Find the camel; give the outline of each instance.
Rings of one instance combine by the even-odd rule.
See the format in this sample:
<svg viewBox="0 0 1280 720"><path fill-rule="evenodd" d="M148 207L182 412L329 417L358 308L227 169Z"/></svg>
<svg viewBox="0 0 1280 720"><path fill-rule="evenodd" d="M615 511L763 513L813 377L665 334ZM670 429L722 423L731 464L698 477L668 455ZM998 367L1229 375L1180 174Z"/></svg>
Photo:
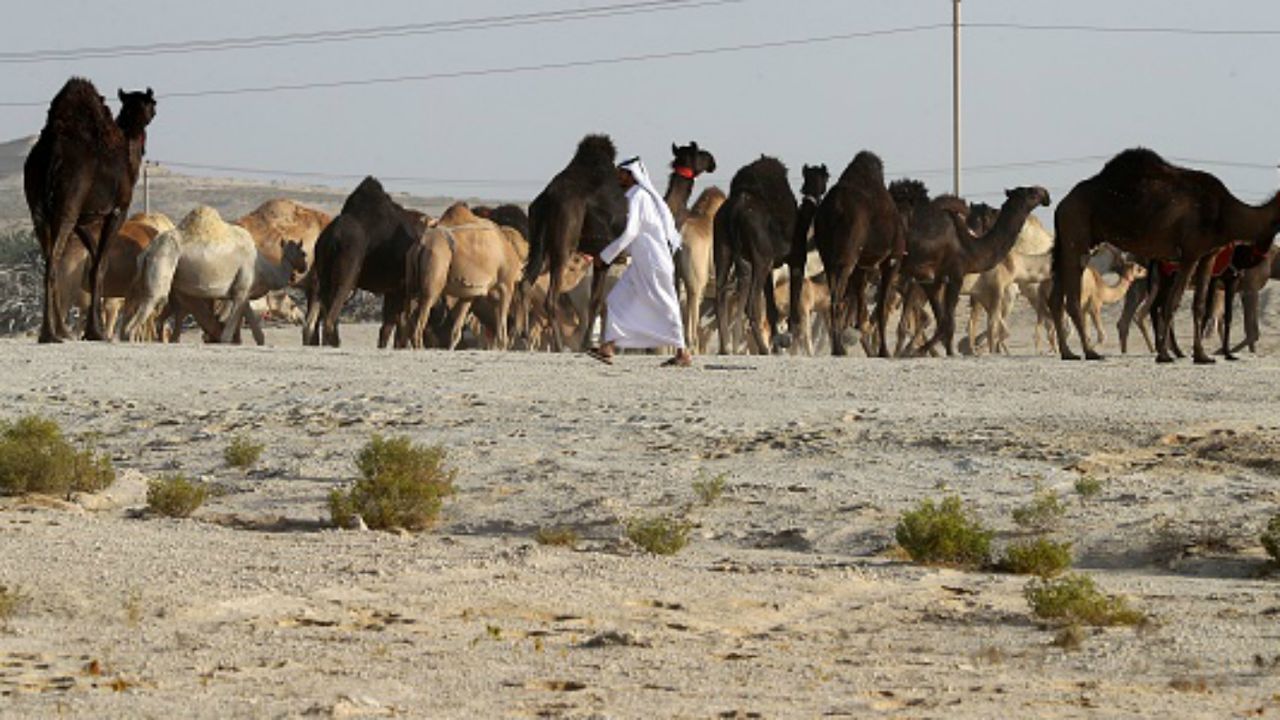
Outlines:
<svg viewBox="0 0 1280 720"><path fill-rule="evenodd" d="M1098 269L1088 266L1083 270L1081 282L1081 306L1086 318L1092 322L1096 337L1095 344L1100 347L1106 340L1101 317L1102 307L1122 301L1135 281L1147 277L1147 269L1139 263L1127 262L1119 274L1119 278L1114 285L1107 285ZM1052 324L1049 301L1053 283L1044 282L1039 285L1034 305L1037 316L1037 351L1039 350L1038 337L1039 329L1043 326L1050 350L1061 341Z"/></svg>
<svg viewBox="0 0 1280 720"><path fill-rule="evenodd" d="M761 311L765 310L769 319L771 334L775 336L778 315L773 293L767 291L774 267L784 261L790 264L793 276L804 271L806 245L794 239L798 203L787 179L787 168L775 158L763 156L739 170L732 178L729 195L714 220L714 253L716 285L716 311L721 355L729 353L729 274L731 267L737 275L738 305L744 304L755 352L764 355L769 349L763 334Z"/></svg>
<svg viewBox="0 0 1280 720"><path fill-rule="evenodd" d="M714 236L714 218L726 199L725 193L713 185L702 192L681 225L680 230L683 239L682 246L676 257L677 275L685 289L684 328L686 347L695 354L701 354L705 348L699 331L703 299L711 279Z"/></svg>
<svg viewBox="0 0 1280 720"><path fill-rule="evenodd" d="M993 354L1002 351L1007 353L1007 319L1011 306L1009 302L1012 298L1011 286L1037 285L1051 277L1053 237L1033 214L1027 218L1011 251L1001 262L977 277L968 293L971 300L968 333L970 347L976 355L980 344L976 330L980 313L985 312L988 320L986 335L988 351ZM970 216L972 228L973 212Z"/></svg>
<svg viewBox="0 0 1280 720"><path fill-rule="evenodd" d="M789 296L786 304L789 332L800 332L798 342L792 342L792 353L803 351L809 356L813 355L812 319L805 310L812 307L812 297L801 297L806 293L811 293L811 275L816 274L811 266L821 265L820 257L812 244L812 226L819 206L828 189L830 174L825 164L811 166L806 164L802 168L801 200L797 212L797 221L793 243L796 248L803 246L806 252L806 261L799 274L787 278L787 289L796 288ZM793 308L798 309L798 314L789 311Z"/></svg>
<svg viewBox="0 0 1280 720"><path fill-rule="evenodd" d="M101 262L127 214L145 150L146 129L156 115L156 102L151 87L144 92L117 92L122 106L114 121L103 99L89 80L73 76L51 101L46 123L24 164L24 192L45 262L43 318L39 338L41 343L60 342L71 337L66 324L66 309L61 303L56 282L69 239L74 232L90 254L90 307L83 337L88 340L106 340L102 325L100 285L105 266Z"/></svg>
<svg viewBox="0 0 1280 720"><path fill-rule="evenodd" d="M275 198L267 201L234 222L248 230L261 251L269 261L278 262L282 259L282 244L287 240L297 241L305 252L307 261L307 272L297 281L297 286L305 288L311 281L310 269L314 262L314 247L319 235L333 218L328 214L285 198ZM254 302L262 302L273 311L282 315L292 308L292 302L282 289Z"/></svg>
<svg viewBox="0 0 1280 720"><path fill-rule="evenodd" d="M545 301L546 313L551 319L551 336L553 348L558 351L563 348L558 299L562 290L563 267L576 250L595 257L626 227L627 202L618 180L615 166L616 150L611 139L604 135L589 135L581 141L570 163L557 174L529 206L529 260L525 268L524 287L532 286L547 264L550 275L549 291ZM593 273L588 325L598 314L604 300L604 272ZM584 348L590 341L589 332L584 335Z"/></svg>
<svg viewBox="0 0 1280 720"><path fill-rule="evenodd" d="M402 325L401 316L404 305L404 277L405 253L419 241L421 222L416 222L410 212L393 201L376 178L366 177L346 199L340 213L321 233L316 242L313 269L315 280L308 288L308 308L303 330L304 344L339 346L338 321L343 306L357 287L384 296L382 326L379 333L378 347L386 348L392 332Z"/></svg>
<svg viewBox="0 0 1280 720"><path fill-rule="evenodd" d="M1209 287L1211 264L1203 261L1230 241L1240 240L1262 252L1269 251L1280 226L1280 193L1261 206L1252 207L1235 198L1218 178L1208 173L1171 165L1150 149L1137 148L1123 151L1108 162L1098 174L1077 184L1060 203L1055 212L1056 233L1054 279L1049 304L1058 338L1063 338L1063 311L1065 307L1078 331L1086 359L1100 359L1084 333L1079 284L1081 259L1091 246L1105 241L1145 259L1180 262L1180 266L1171 281L1171 293L1179 298L1194 275L1195 289L1193 305L1194 361L1200 365L1215 362L1204 351L1201 333ZM1168 328L1172 319L1172 306L1167 303L1153 312L1158 363L1173 362L1168 346ZM1062 359L1079 359L1066 342L1059 342Z"/></svg>
<svg viewBox="0 0 1280 720"><path fill-rule="evenodd" d="M861 321L865 314L867 273L874 270L880 274L876 294L876 327L880 347L874 354L886 359L889 355L886 330L889 290L894 286L905 246L904 226L893 199L884 183L882 160L873 153L863 150L856 155L818 206L814 219L814 243L821 257L831 297L829 328L832 355L846 355L843 333L853 317Z"/></svg>
<svg viewBox="0 0 1280 720"><path fill-rule="evenodd" d="M408 341L415 348L423 347L423 338L430 311L444 295L457 299L451 311L451 328L448 350L457 348L473 300L493 294L498 308L494 320L497 348L508 349L508 320L511 304L527 253L527 246L518 231L475 216L465 204L457 203L450 208L433 228L428 229L405 256L406 285L411 313Z"/></svg>
<svg viewBox="0 0 1280 720"><path fill-rule="evenodd" d="M1245 338L1237 345L1231 348L1231 352L1237 353L1246 348L1253 353L1257 353L1257 343L1261 336L1259 323L1261 290L1265 287L1269 280L1280 278L1280 253L1273 247L1267 258L1257 263L1254 267L1244 269L1238 282L1238 288L1243 313Z"/></svg>
<svg viewBox="0 0 1280 720"><path fill-rule="evenodd" d="M248 231L241 227L225 223L214 208L199 206L191 211L175 229L158 235L138 259L138 273L130 299L133 311L122 332L122 339L138 339L141 322L152 316L159 304L167 299L180 305L195 315L208 333L216 329L202 301L229 300L219 339L223 343L232 343L242 317L247 318L257 343L261 346L265 342L257 316L248 306L250 300L286 286L306 270L306 257L299 242L284 242L281 261L271 262L257 247Z"/></svg>
<svg viewBox="0 0 1280 720"><path fill-rule="evenodd" d="M1005 258L1013 247L1027 218L1036 207L1050 205L1049 192L1038 185L1009 190L992 227L981 236L975 235L967 223L967 206L955 197L943 196L928 202L914 201L911 206L908 236L908 250L903 262L903 273L923 288L935 319L935 332L921 350L927 352L940 341L948 356L954 355L953 341L955 325L955 312L965 275L985 272Z"/></svg>
<svg viewBox="0 0 1280 720"><path fill-rule="evenodd" d="M115 241L111 244L102 260L107 268L103 275L101 290L104 312L103 326L106 332L114 334L122 312L126 318L131 310L126 304L136 277L140 258L150 244L158 235L175 229L175 225L167 216L157 213L139 213L129 218L122 226ZM80 302L81 313L88 313L89 299L85 293ZM82 279L82 290L87 292L90 279L87 267Z"/></svg>
<svg viewBox="0 0 1280 720"><path fill-rule="evenodd" d="M791 279L785 275L777 279L774 287L775 299L781 314L796 319L788 321L795 326L794 332L798 335L798 342L792 347L810 356L814 355L814 341L815 333L825 330L824 326L830 313L831 297L824 277L802 277L797 312L790 312L792 306Z"/></svg>

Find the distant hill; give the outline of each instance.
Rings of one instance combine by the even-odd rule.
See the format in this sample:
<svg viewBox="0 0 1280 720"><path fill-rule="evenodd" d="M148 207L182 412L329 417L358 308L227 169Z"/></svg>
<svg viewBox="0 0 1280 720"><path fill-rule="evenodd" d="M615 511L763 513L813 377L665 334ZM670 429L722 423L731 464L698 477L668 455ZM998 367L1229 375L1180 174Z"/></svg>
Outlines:
<svg viewBox="0 0 1280 720"><path fill-rule="evenodd" d="M228 219L241 217L269 199L285 197L336 214L348 194L359 182L353 179L349 188L281 183L268 180L200 177L178 174L163 167L153 167L150 171L150 189L151 209L168 215L176 222L197 204L211 205ZM29 136L0 144L0 232L30 227L30 218L24 195L22 180L23 163L37 137ZM456 198L440 196L427 197L395 192L394 184L388 185L396 202L438 217ZM135 191L131 212L143 211L143 193L140 185ZM496 202L472 198L463 198L474 204Z"/></svg>
<svg viewBox="0 0 1280 720"><path fill-rule="evenodd" d="M0 144L0 179L12 175L21 175L25 159L30 149L36 141L37 136L32 136L21 138Z"/></svg>

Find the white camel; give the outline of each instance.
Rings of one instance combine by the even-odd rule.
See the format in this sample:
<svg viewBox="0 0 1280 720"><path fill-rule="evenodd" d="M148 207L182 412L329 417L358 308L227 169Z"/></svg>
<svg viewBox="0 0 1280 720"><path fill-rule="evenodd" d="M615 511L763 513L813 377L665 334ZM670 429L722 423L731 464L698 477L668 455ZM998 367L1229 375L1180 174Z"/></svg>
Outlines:
<svg viewBox="0 0 1280 720"><path fill-rule="evenodd" d="M306 256L300 242L290 241L283 243L281 257L276 263L263 256L247 229L224 222L215 209L200 205L185 217L176 229L160 234L138 258L138 272L129 304L134 310L122 331L122 340L141 339L140 326L167 299L191 312L207 333L225 343L233 342L242 318L247 319L258 345L266 343L258 316L248 305L251 300L285 287L306 270ZM225 300L224 317L215 319L211 310L211 301Z"/></svg>

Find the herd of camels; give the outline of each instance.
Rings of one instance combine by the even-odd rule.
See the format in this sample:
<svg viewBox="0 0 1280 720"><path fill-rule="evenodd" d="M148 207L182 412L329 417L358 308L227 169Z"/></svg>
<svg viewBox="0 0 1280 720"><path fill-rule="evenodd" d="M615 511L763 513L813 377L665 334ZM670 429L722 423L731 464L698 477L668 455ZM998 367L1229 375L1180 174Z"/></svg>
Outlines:
<svg viewBox="0 0 1280 720"><path fill-rule="evenodd" d="M1103 339L1099 309L1107 303L1124 302L1119 329L1122 351L1134 319L1160 363L1182 356L1170 322L1189 285L1193 290L1193 359L1211 364L1203 342L1217 324L1225 358L1258 341L1258 292L1277 270L1272 242L1280 228L1280 195L1257 207L1242 203L1212 174L1171 165L1149 149L1124 150L1059 200L1051 234L1031 213L1052 201L1042 186L1014 187L999 208L946 195L931 197L923 183L905 179L886 184L880 158L860 151L833 183L825 165L804 166L798 200L782 162L765 155L735 172L727 194L712 186L693 199L697 178L717 168L713 154L692 143L674 146L666 198L684 238L677 262L687 344L700 353L715 335L721 352L813 351L824 332L833 354L843 355L855 334L868 356L954 353L958 299L972 300L967 339L972 351L1007 352L1007 316L1019 292L1037 309L1036 348L1041 336L1067 360L1079 357L1069 346L1068 317L1086 358L1099 358L1085 322L1092 319L1097 343ZM231 223L209 207L197 207L177 224L158 214L127 215L157 105L153 91L121 92L115 118L90 81L72 77L51 102L46 123L25 164L24 189L46 265L40 342L69 340L68 311L79 308L86 340L175 338L190 315L211 342L237 342L244 322L261 345L260 312L286 308L289 287L305 291L304 344L337 346L342 308L358 288L383 297L379 347L457 347L469 328L474 341L495 348L588 346L615 269L595 259L625 224L626 201L615 175L616 150L607 135L586 136L567 165L528 206L451 207L438 219L398 205L372 176L359 183L335 218L288 200L275 199ZM1232 298L1242 295L1247 337L1238 347L1230 344ZM898 313L896 343L888 339L891 314Z"/></svg>

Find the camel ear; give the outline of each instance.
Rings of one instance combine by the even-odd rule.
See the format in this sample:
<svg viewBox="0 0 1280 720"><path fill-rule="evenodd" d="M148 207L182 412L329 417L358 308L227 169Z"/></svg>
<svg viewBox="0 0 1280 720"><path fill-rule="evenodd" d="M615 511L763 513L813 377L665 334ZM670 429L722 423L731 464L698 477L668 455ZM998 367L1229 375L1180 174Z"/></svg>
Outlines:
<svg viewBox="0 0 1280 720"><path fill-rule="evenodd" d="M149 85L146 90L146 95L149 100L154 100L154 93L151 87Z"/></svg>
<svg viewBox="0 0 1280 720"><path fill-rule="evenodd" d="M679 151L679 149L677 145L673 142L671 146L671 150L673 155L677 155Z"/></svg>
<svg viewBox="0 0 1280 720"><path fill-rule="evenodd" d="M820 167L822 172L825 174L829 175L829 172L827 166L823 163Z"/></svg>
<svg viewBox="0 0 1280 720"><path fill-rule="evenodd" d="M716 162L713 156L708 152L709 163L707 172L716 172Z"/></svg>
<svg viewBox="0 0 1280 720"><path fill-rule="evenodd" d="M122 88L118 88L118 92L117 94L118 98L121 102L125 102L125 93Z"/></svg>
<svg viewBox="0 0 1280 720"><path fill-rule="evenodd" d="M1014 191L1010 189L1005 189L1005 194L1006 198L1010 198L1014 195Z"/></svg>

